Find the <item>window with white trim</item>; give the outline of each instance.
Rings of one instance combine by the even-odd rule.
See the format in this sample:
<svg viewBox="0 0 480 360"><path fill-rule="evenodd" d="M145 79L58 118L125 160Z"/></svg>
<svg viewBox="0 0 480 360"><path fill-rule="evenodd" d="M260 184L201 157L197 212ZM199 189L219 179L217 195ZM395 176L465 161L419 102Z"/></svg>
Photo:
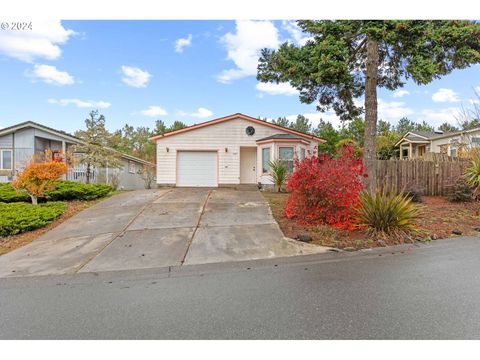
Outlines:
<svg viewBox="0 0 480 360"><path fill-rule="evenodd" d="M0 170L11 170L13 169L12 164L12 150L8 150L5 149L1 150L0 151Z"/></svg>
<svg viewBox="0 0 480 360"><path fill-rule="evenodd" d="M266 148L262 148L262 174L265 174L269 172L270 170L269 161L270 163L270 147L264 147Z"/></svg>
<svg viewBox="0 0 480 360"><path fill-rule="evenodd" d="M288 172L293 172L294 164L294 147L279 147L279 160L283 161L285 164Z"/></svg>

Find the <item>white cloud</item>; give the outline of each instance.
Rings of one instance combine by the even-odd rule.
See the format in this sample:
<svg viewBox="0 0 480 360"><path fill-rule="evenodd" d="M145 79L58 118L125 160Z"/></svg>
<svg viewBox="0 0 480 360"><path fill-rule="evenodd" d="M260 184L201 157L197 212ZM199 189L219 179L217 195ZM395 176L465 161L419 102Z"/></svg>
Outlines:
<svg viewBox="0 0 480 360"><path fill-rule="evenodd" d="M152 75L146 71L137 67L123 66L122 65L121 70L123 74L122 81L126 84L130 86L139 88L142 87L146 87Z"/></svg>
<svg viewBox="0 0 480 360"><path fill-rule="evenodd" d="M178 53L182 53L185 46L186 47L191 46L192 36L192 34L190 34L185 38L181 38L176 41L175 46L175 51Z"/></svg>
<svg viewBox="0 0 480 360"><path fill-rule="evenodd" d="M143 110L140 111L140 113L146 116L153 117L162 116L167 115L167 111L161 107L159 106L149 106L147 109Z"/></svg>
<svg viewBox="0 0 480 360"><path fill-rule="evenodd" d="M298 90L293 87L288 83L257 83L256 88L258 91L267 93L270 95L288 95L286 96L298 95Z"/></svg>
<svg viewBox="0 0 480 360"><path fill-rule="evenodd" d="M407 90L401 89L399 90L398 90L393 93L393 97L395 98L399 98L410 94L411 93Z"/></svg>
<svg viewBox="0 0 480 360"><path fill-rule="evenodd" d="M432 100L435 102L459 102L460 100L457 93L452 90L453 89L444 88L440 88L439 90L432 95Z"/></svg>
<svg viewBox="0 0 480 360"><path fill-rule="evenodd" d="M55 66L47 65L42 65L36 64L34 67L32 72L27 75L29 76L40 79L44 82L48 84L59 85L59 86L68 85L74 84L75 82L74 78L67 72L63 71L59 71Z"/></svg>
<svg viewBox="0 0 480 360"><path fill-rule="evenodd" d="M213 112L210 110L206 108L201 107L197 109L197 112L190 114L190 116L198 118L207 118L213 115Z"/></svg>
<svg viewBox="0 0 480 360"><path fill-rule="evenodd" d="M413 109L406 106L404 102L397 101L393 101L389 102L378 98L378 119L380 119L394 123L403 117L406 117L414 113Z"/></svg>
<svg viewBox="0 0 480 360"><path fill-rule="evenodd" d="M261 48L277 48L280 44L277 27L270 21L254 21L247 20L243 21L236 21L236 33L226 33L220 40L227 50L227 58L233 61L236 67L228 70L224 70L217 78L219 82L227 83L233 80L248 76L252 76L256 75L259 55Z"/></svg>
<svg viewBox="0 0 480 360"><path fill-rule="evenodd" d="M297 24L296 21L288 21L284 20L283 22L282 20L282 28L288 32L292 39L294 44L302 46L306 44L308 40L313 40L313 38L309 36L305 36L305 34L302 30Z"/></svg>
<svg viewBox="0 0 480 360"><path fill-rule="evenodd" d="M63 106L73 105L78 107L81 108L90 108L105 109L110 107L111 103L103 101L82 100L73 98L69 99L57 99L51 98L47 101L52 104L57 104Z"/></svg>
<svg viewBox="0 0 480 360"><path fill-rule="evenodd" d="M60 46L68 41L70 37L76 34L73 30L67 29L63 27L60 20L52 21L35 21L31 30L20 31L8 30L0 31L0 53L4 54L22 61L28 62L32 62L37 58L52 60L59 58L62 52Z"/></svg>
<svg viewBox="0 0 480 360"><path fill-rule="evenodd" d="M447 122L453 125L457 125L457 121L456 117L460 109L455 107L448 107L450 108L436 109L425 109L420 112L417 117L417 121L424 121L432 126L437 127L446 122Z"/></svg>

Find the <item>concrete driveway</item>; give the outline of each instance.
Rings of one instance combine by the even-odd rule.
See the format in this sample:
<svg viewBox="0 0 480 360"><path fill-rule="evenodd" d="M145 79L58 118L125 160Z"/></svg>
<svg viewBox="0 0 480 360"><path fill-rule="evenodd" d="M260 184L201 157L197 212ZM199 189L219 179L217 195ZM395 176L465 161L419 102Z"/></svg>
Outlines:
<svg viewBox="0 0 480 360"><path fill-rule="evenodd" d="M258 190L206 189L177 188L134 191L121 194L105 200L71 218L26 246L0 257L0 277L35 275L66 274L81 272L93 272L141 269L196 264L248 260L325 252L326 248L302 243L285 238L271 214L268 205Z"/></svg>

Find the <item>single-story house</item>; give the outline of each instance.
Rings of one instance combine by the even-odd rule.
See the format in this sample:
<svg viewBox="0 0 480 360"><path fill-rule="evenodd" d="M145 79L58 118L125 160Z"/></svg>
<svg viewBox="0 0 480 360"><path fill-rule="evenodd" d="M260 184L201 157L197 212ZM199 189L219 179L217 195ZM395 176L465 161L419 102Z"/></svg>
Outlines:
<svg viewBox="0 0 480 360"><path fill-rule="evenodd" d="M411 131L406 133L396 144L400 150L400 158L405 160L412 159L420 159L424 157L426 153L432 153L443 154L454 157L458 156L461 151L480 146L480 128L473 128L473 129L454 132L444 132L440 131L428 132Z"/></svg>
<svg viewBox="0 0 480 360"><path fill-rule="evenodd" d="M256 184L271 185L269 162L278 159L284 160L291 171L294 165L294 159L301 159L317 154L319 144L325 142L321 138L300 132L252 117L238 113L151 137L156 142L157 162L157 184L161 186L200 187L232 186L240 184Z"/></svg>
<svg viewBox="0 0 480 360"><path fill-rule="evenodd" d="M62 161L68 162L67 156L61 154L72 154L76 159L81 159L82 154L73 151L75 145L83 144L84 141L70 134L30 121L0 129L0 182L11 182L18 173L24 170L27 165L35 156L40 157L49 151L53 159L61 157ZM127 190L145 188L145 183L140 174L144 166L153 167L153 163L122 153L118 153L122 166L121 168L103 168L93 169L91 176L91 183L110 183L114 181L118 183L118 188ZM69 169L65 179L84 183L86 176L86 167L79 161L75 161L74 164L69 164Z"/></svg>

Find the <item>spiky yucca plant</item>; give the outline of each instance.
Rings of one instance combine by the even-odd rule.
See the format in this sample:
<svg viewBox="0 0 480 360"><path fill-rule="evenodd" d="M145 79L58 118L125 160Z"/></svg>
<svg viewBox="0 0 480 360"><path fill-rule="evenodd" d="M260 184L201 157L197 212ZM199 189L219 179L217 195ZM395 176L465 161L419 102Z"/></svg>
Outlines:
<svg viewBox="0 0 480 360"><path fill-rule="evenodd" d="M389 193L384 190L377 189L372 191L362 191L359 196L361 206L358 210L357 214L354 220L360 227L366 227L371 235L379 237L398 237L403 236L416 229L415 221L419 214L419 210L412 201L408 194L392 192Z"/></svg>
<svg viewBox="0 0 480 360"><path fill-rule="evenodd" d="M286 181L288 171L283 161L279 160L275 160L277 161L271 161L270 160L269 165L271 172L271 176L270 176L272 181L275 185L277 189L278 192L280 192L282 188Z"/></svg>
<svg viewBox="0 0 480 360"><path fill-rule="evenodd" d="M471 161L471 166L467 169L465 174L467 183L474 189L474 194L477 198L480 194L480 157L476 155Z"/></svg>

